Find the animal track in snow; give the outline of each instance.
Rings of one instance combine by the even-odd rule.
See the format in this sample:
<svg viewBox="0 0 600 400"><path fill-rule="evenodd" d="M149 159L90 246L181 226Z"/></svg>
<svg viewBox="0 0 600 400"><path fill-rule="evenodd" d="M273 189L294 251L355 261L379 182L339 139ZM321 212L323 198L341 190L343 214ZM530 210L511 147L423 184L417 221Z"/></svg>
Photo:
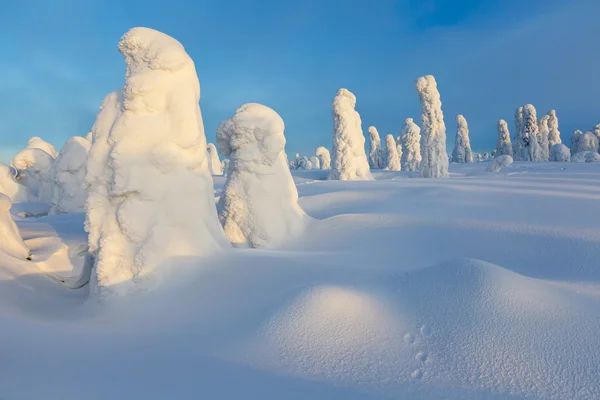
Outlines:
<svg viewBox="0 0 600 400"><path fill-rule="evenodd" d="M420 351L415 355L415 359L423 363L427 361L428 356L426 352Z"/></svg>
<svg viewBox="0 0 600 400"><path fill-rule="evenodd" d="M404 336L404 342L407 344L413 344L415 341L415 337L410 333L406 333Z"/></svg>
<svg viewBox="0 0 600 400"><path fill-rule="evenodd" d="M427 337L431 336L432 332L431 328L426 325L423 325L420 329L421 334L423 337Z"/></svg>

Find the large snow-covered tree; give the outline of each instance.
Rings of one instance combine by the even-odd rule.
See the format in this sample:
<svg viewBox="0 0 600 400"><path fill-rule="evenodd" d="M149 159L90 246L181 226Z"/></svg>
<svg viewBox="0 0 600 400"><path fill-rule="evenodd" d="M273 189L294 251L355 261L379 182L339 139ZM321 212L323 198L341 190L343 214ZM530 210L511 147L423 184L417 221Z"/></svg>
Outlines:
<svg viewBox="0 0 600 400"><path fill-rule="evenodd" d="M510 136L508 125L506 121L502 119L498 121L497 127L498 133L498 137L496 147L496 156L504 155L508 155L512 157L513 153L513 149L511 141Z"/></svg>
<svg viewBox="0 0 600 400"><path fill-rule="evenodd" d="M232 118L222 122L217 130L217 140L220 152L230 159L229 171L223 194L218 203L219 218L230 242L239 247L269 247L303 231L308 218L298 204L298 193L284 155L285 140L283 119L273 110L261 104L251 103L241 106Z"/></svg>
<svg viewBox="0 0 600 400"><path fill-rule="evenodd" d="M146 28L133 28L122 37L118 47L125 59L126 71L124 88L106 97L93 129L93 143L89 156L86 180L90 193L86 206L87 216L86 227L89 233L89 248L96 261L92 280L92 292L103 297L113 294L124 294L154 286L158 280L168 276L170 263L181 257L201 257L229 246L218 219L214 202L212 177L209 172L206 154L206 141L199 104L200 88L194 63L177 40L160 32Z"/></svg>
<svg viewBox="0 0 600 400"><path fill-rule="evenodd" d="M421 149L421 155L422 159L420 165L421 176L426 178L447 177L449 160L446 151L446 129L443 118L442 105L439 92L437 88L437 84L433 76L429 75L417 79L416 86L422 109L422 114L421 118L422 126Z"/></svg>
<svg viewBox="0 0 600 400"><path fill-rule="evenodd" d="M536 110L533 105L528 104L523 107L523 123L522 127L523 135L529 155L528 160L537 162L544 161L542 151L538 141L538 137L539 131Z"/></svg>
<svg viewBox="0 0 600 400"><path fill-rule="evenodd" d="M26 148L18 153L13 157L12 164L18 171L19 182L28 188L28 201L50 203L52 188L50 175L50 171L54 158L45 151L38 148Z"/></svg>
<svg viewBox="0 0 600 400"><path fill-rule="evenodd" d="M12 202L23 202L28 201L28 191L26 186L20 184L16 179L17 171L16 169L0 162L0 192L6 195L10 198Z"/></svg>
<svg viewBox="0 0 600 400"><path fill-rule="evenodd" d="M50 173L52 189L49 214L77 212L84 211L87 198L87 193L84 182L87 171L86 167L88 154L91 144L86 138L76 136L67 140L60 152L57 158L53 162Z"/></svg>
<svg viewBox="0 0 600 400"><path fill-rule="evenodd" d="M53 145L47 142L39 137L33 137L28 141L28 145L27 148L31 148L43 150L54 158L58 157L58 153Z"/></svg>
<svg viewBox="0 0 600 400"><path fill-rule="evenodd" d="M328 149L322 146L321 146L316 149L316 156L319 157L320 165L320 169L325 170L330 169L331 165L331 160L330 153Z"/></svg>
<svg viewBox="0 0 600 400"><path fill-rule="evenodd" d="M338 90L332 104L333 112L333 143L331 165L329 179L334 180L372 180L373 178L370 172L368 160L364 148L365 140L362 129L362 123L359 113L355 110L356 102L356 97L348 90L343 88Z"/></svg>
<svg viewBox="0 0 600 400"><path fill-rule="evenodd" d="M368 128L370 148L369 157L369 165L371 169L383 169L386 164L386 157L385 150L382 148L380 136L375 126L371 126Z"/></svg>
<svg viewBox="0 0 600 400"><path fill-rule="evenodd" d="M401 169L400 158L398 153L397 148L396 142L393 135L389 134L385 136L386 149L385 147L386 153L386 163L384 169L392 171L400 171Z"/></svg>
<svg viewBox="0 0 600 400"><path fill-rule="evenodd" d="M591 132L587 132L581 136L577 142L577 153L584 152L598 152L599 144L598 138Z"/></svg>
<svg viewBox="0 0 600 400"><path fill-rule="evenodd" d="M6 255L20 259L28 259L30 255L30 251L25 244L17 227L11 216L10 211L12 204L12 200L6 195L0 192L0 258L4 259Z"/></svg>
<svg viewBox="0 0 600 400"><path fill-rule="evenodd" d="M207 151L209 171L212 175L222 175L223 173L221 166L221 162L215 145L212 143L207 143Z"/></svg>
<svg viewBox="0 0 600 400"><path fill-rule="evenodd" d="M540 118L538 125L538 131L537 140L540 150L541 161L548 161L549 157L549 124L550 115L545 115Z"/></svg>
<svg viewBox="0 0 600 400"><path fill-rule="evenodd" d="M570 137L571 147L570 146L571 156L572 156L578 153L579 149L579 141L583 135L583 132L579 130L575 130Z"/></svg>
<svg viewBox="0 0 600 400"><path fill-rule="evenodd" d="M456 136L455 143L452 155L452 162L459 163L473 163L473 156L470 144L468 124L466 120L463 115L457 115L456 120L458 128Z"/></svg>
<svg viewBox="0 0 600 400"><path fill-rule="evenodd" d="M420 146L421 134L421 130L419 126L415 124L412 118L407 118L401 133L401 140L403 148L403 151L401 159L401 166L403 171L418 171L421 160L421 150Z"/></svg>
<svg viewBox="0 0 600 400"><path fill-rule="evenodd" d="M549 128L548 137L548 146L550 150L554 145L562 143L560 135L558 118L557 118L555 109L548 112L548 130Z"/></svg>
<svg viewBox="0 0 600 400"><path fill-rule="evenodd" d="M549 161L558 162L569 162L571 159L571 153L568 147L561 143L556 143L550 150Z"/></svg>
<svg viewBox="0 0 600 400"><path fill-rule="evenodd" d="M524 115L524 107L518 107L515 113L515 125L516 129L513 144L513 157L515 161L530 161L529 144L529 139L530 138L526 137L523 125Z"/></svg>

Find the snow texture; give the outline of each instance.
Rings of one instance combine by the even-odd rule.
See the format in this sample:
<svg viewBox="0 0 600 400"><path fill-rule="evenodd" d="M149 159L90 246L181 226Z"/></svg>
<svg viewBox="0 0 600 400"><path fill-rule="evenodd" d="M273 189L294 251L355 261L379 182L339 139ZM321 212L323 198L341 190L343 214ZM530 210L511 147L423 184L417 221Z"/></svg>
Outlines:
<svg viewBox="0 0 600 400"><path fill-rule="evenodd" d="M229 171L223 193L218 204L219 218L229 241L236 247L270 247L302 232L308 218L298 204L298 193L287 164L284 149L286 141L284 134L284 121L274 110L261 104L249 103L240 107L232 118L222 122L217 130L217 140L220 152L230 159Z"/></svg>
<svg viewBox="0 0 600 400"><path fill-rule="evenodd" d="M556 143L550 150L549 161L558 162L567 162L571 161L571 153L569 148L565 145L561 143Z"/></svg>
<svg viewBox="0 0 600 400"><path fill-rule="evenodd" d="M540 118L538 125L538 131L537 140L540 150L541 161L549 161L549 131L550 133L549 125L550 115L545 115Z"/></svg>
<svg viewBox="0 0 600 400"><path fill-rule="evenodd" d="M26 148L15 155L12 161L13 167L17 169L18 173L19 182L28 188L28 201L50 203L52 187L50 175L50 171L54 158L45 151L37 148Z"/></svg>
<svg viewBox="0 0 600 400"><path fill-rule="evenodd" d="M591 132L586 132L585 134L581 135L577 141L577 153L590 151L593 152L598 152L599 142L597 137Z"/></svg>
<svg viewBox="0 0 600 400"><path fill-rule="evenodd" d="M316 156L311 156L309 160L311 165L311 169L321 169L320 163L320 159Z"/></svg>
<svg viewBox="0 0 600 400"><path fill-rule="evenodd" d="M386 146L386 159L385 170L394 171L401 171L400 157L397 150L397 145L393 135L389 134L385 136Z"/></svg>
<svg viewBox="0 0 600 400"><path fill-rule="evenodd" d="M207 143L208 162L209 170L212 175L223 175L221 164L218 153L216 147L213 143Z"/></svg>
<svg viewBox="0 0 600 400"><path fill-rule="evenodd" d="M473 163L473 156L470 144L469 133L468 125L466 120L463 115L459 115L456 117L457 127L458 127L456 136L455 141L454 149L452 155L452 162L459 163Z"/></svg>
<svg viewBox="0 0 600 400"><path fill-rule="evenodd" d="M560 138L559 124L557 116L555 110L550 110L547 115L549 116L548 122L548 126L549 130L548 137L548 142L549 148L552 148L554 145L562 143L561 136Z"/></svg>
<svg viewBox="0 0 600 400"><path fill-rule="evenodd" d="M370 171L367 157L364 149L365 139L362 130L361 119L359 113L355 110L356 102L356 97L348 90L343 88L338 90L337 94L333 101L332 107L333 111L333 142L331 166L329 177L330 180L372 180L373 178Z"/></svg>
<svg viewBox="0 0 600 400"><path fill-rule="evenodd" d="M512 157L513 153L513 147L511 142L510 135L507 123L505 120L499 120L497 125L498 133L498 137L496 147L496 156L504 155L508 155Z"/></svg>
<svg viewBox="0 0 600 400"><path fill-rule="evenodd" d="M19 183L16 179L17 170L5 164L0 163L0 193L4 194L10 198L12 202L23 202L28 200L28 192L27 188Z"/></svg>
<svg viewBox="0 0 600 400"><path fill-rule="evenodd" d="M331 160L330 153L328 149L322 146L321 146L316 149L316 154L319 158L320 164L320 169L325 170L327 170L331 168Z"/></svg>
<svg viewBox="0 0 600 400"><path fill-rule="evenodd" d="M54 161L51 168L50 173L52 187L49 214L77 212L84 212L87 196L87 192L84 182L87 171L86 167L88 154L91 144L86 138L76 136L69 139L62 148L58 156Z"/></svg>
<svg viewBox="0 0 600 400"><path fill-rule="evenodd" d="M52 156L52 158L56 158L58 155L58 153L53 145L45 141L39 137L33 137L28 141L28 145L27 148L39 149L44 151Z"/></svg>
<svg viewBox="0 0 600 400"><path fill-rule="evenodd" d="M509 155L500 155L496 157L491 161L489 163L486 170L489 172L501 172L502 168L510 167L513 163L513 158Z"/></svg>
<svg viewBox="0 0 600 400"><path fill-rule="evenodd" d="M579 142L582 136L583 136L583 132L579 130L575 130L572 134L570 139L571 145L570 149L571 153L571 156L573 156L579 152Z"/></svg>
<svg viewBox="0 0 600 400"><path fill-rule="evenodd" d="M420 101L422 110L421 123L422 121L421 156L420 170L422 178L430 178L447 177L449 160L446 151L446 129L443 118L442 105L439 92L437 88L437 84L433 76L429 75L417 79L416 86Z"/></svg>
<svg viewBox="0 0 600 400"><path fill-rule="evenodd" d="M368 128L370 149L369 156L369 165L371 169L383 169L386 165L386 156L385 151L382 147L380 136L375 126L371 126Z"/></svg>
<svg viewBox="0 0 600 400"><path fill-rule="evenodd" d="M401 161L402 171L418 171L421 160L421 149L420 145L421 137L421 130L419 126L415 124L412 118L406 118L401 134L401 139L403 150Z"/></svg>
<svg viewBox="0 0 600 400"><path fill-rule="evenodd" d="M199 105L200 87L193 62L179 42L163 33L147 28L133 28L123 36L118 47L126 62L125 86L121 92L115 92L107 97L93 127L94 137L86 180L90 186L90 197L86 205L90 250L95 257L95 275L92 280L92 292L101 297L125 294L154 287L170 274L167 264L176 257L202 257L226 247L227 243L218 220L213 197L213 181L208 169L204 131Z"/></svg>
<svg viewBox="0 0 600 400"><path fill-rule="evenodd" d="M4 194L0 193L0 257L4 257L8 256L24 260L29 257L30 251L25 244L22 238L17 226L13 220L10 211L12 204L11 198Z"/></svg>

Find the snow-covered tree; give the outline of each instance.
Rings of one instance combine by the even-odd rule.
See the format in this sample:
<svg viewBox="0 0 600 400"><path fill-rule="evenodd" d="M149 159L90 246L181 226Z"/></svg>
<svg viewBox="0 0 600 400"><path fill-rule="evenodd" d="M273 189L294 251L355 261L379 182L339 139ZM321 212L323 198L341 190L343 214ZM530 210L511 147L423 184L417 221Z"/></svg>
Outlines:
<svg viewBox="0 0 600 400"><path fill-rule="evenodd" d="M58 153L53 145L45 141L39 137L33 137L28 141L28 145L27 148L39 149L44 151L50 155L54 158L58 157Z"/></svg>
<svg viewBox="0 0 600 400"><path fill-rule="evenodd" d="M473 156L470 144L469 133L468 125L466 120L463 115L458 115L456 118L457 125L458 127L455 142L454 149L452 155L452 162L459 163L473 163Z"/></svg>
<svg viewBox="0 0 600 400"><path fill-rule="evenodd" d="M51 199L51 186L50 169L54 160L52 156L43 150L36 148L26 148L13 157L12 164L18 171L19 182L28 188L28 201L49 203Z"/></svg>
<svg viewBox="0 0 600 400"><path fill-rule="evenodd" d="M581 136L577 142L577 153L590 151L593 152L598 152L599 142L597 137L591 132L587 132Z"/></svg>
<svg viewBox="0 0 600 400"><path fill-rule="evenodd" d="M310 162L310 161L307 156L300 156L297 154L296 162L295 162L297 171L298 170L307 170L311 169Z"/></svg>
<svg viewBox="0 0 600 400"><path fill-rule="evenodd" d="M382 148L380 136L375 126L371 126L368 128L369 138L370 140L369 165L371 169L383 169L386 164L385 156L386 158L385 150Z"/></svg>
<svg viewBox="0 0 600 400"><path fill-rule="evenodd" d="M24 202L28 200L28 191L26 187L18 182L16 178L17 173L16 169L2 163L0 163L0 193L7 195L11 200L13 202Z"/></svg>
<svg viewBox="0 0 600 400"><path fill-rule="evenodd" d="M385 136L385 140L386 146L385 145L386 157L386 162L384 168L385 170L396 171L400 171L401 169L400 158L398 154L397 149L396 142L393 135L389 134Z"/></svg>
<svg viewBox="0 0 600 400"><path fill-rule="evenodd" d="M316 156L319 157L320 165L320 169L325 170L330 169L331 165L331 160L330 153L328 149L322 146L321 146L316 149Z"/></svg>
<svg viewBox="0 0 600 400"><path fill-rule="evenodd" d="M570 137L571 147L570 146L571 156L572 156L578 153L579 151L579 146L578 144L580 140L583 135L583 132L579 130L575 130Z"/></svg>
<svg viewBox="0 0 600 400"><path fill-rule="evenodd" d="M311 156L309 160L311 165L311 169L321 169L320 164L320 159L316 156Z"/></svg>
<svg viewBox="0 0 600 400"><path fill-rule="evenodd" d="M591 132L595 135L598 140L600 141L600 124L597 124L592 130Z"/></svg>
<svg viewBox="0 0 600 400"><path fill-rule="evenodd" d="M501 172L502 168L505 168L510 166L513 162L513 158L509 155L500 155L496 157L488 164L488 165L486 169L488 172Z"/></svg>
<svg viewBox="0 0 600 400"><path fill-rule="evenodd" d="M498 137L496 147L496 156L504 155L508 155L512 157L513 153L513 149L510 137L509 129L506 121L502 119L498 121L497 130L498 128Z"/></svg>
<svg viewBox="0 0 600 400"><path fill-rule="evenodd" d="M50 173L52 188L49 214L77 212L83 212L87 198L87 193L84 182L87 171L86 167L88 154L91 144L86 138L76 136L69 139L62 148L57 158L53 162Z"/></svg>
<svg viewBox="0 0 600 400"><path fill-rule="evenodd" d="M331 165L329 179L334 180L372 180L373 178L370 172L369 165L364 147L365 139L362 130L361 119L359 113L355 110L356 102L356 97L349 91L343 88L338 90L337 94L333 101L333 143Z"/></svg>
<svg viewBox="0 0 600 400"><path fill-rule="evenodd" d="M590 151L591 152L586 152L585 162L588 163L596 163L600 162L600 155L598 152L594 152Z"/></svg>
<svg viewBox="0 0 600 400"><path fill-rule="evenodd" d="M416 86L422 109L422 114L421 118L422 126L421 149L421 155L422 159L420 165L421 176L426 178L447 177L449 160L446 151L446 129L443 118L442 105L439 92L437 88L437 84L433 76L429 75L417 79Z"/></svg>
<svg viewBox="0 0 600 400"><path fill-rule="evenodd" d="M558 118L557 118L555 110L548 111L548 127L549 131L548 136L548 145L550 149L555 145L562 143L560 135Z"/></svg>
<svg viewBox="0 0 600 400"><path fill-rule="evenodd" d="M402 160L403 152L402 141L400 136L399 136L395 138L396 147L400 164L400 171L402 168Z"/></svg>
<svg viewBox="0 0 600 400"><path fill-rule="evenodd" d="M215 145L212 143L207 143L208 162L209 170L212 175L222 175L223 173L221 166L221 162Z"/></svg>
<svg viewBox="0 0 600 400"><path fill-rule="evenodd" d="M402 170L407 171L418 171L421 160L421 150L420 146L421 134L421 130L419 126L415 124L412 118L407 118L401 133L401 139L403 150L401 161Z"/></svg>
<svg viewBox="0 0 600 400"><path fill-rule="evenodd" d="M549 161L558 162L569 162L571 159L571 153L568 147L561 143L556 143L558 144L553 145L550 151L549 157Z"/></svg>
<svg viewBox="0 0 600 400"><path fill-rule="evenodd" d="M522 129L523 135L529 155L528 160L537 162L546 160L543 159L543 153L538 141L538 134L539 134L536 110L533 105L528 104L523 107L523 122Z"/></svg>
<svg viewBox="0 0 600 400"><path fill-rule="evenodd" d="M11 216L10 211L12 204L11 198L4 194L0 193L0 258L4 259L6 255L23 260L28 259L30 255L30 251L25 244L17 227Z"/></svg>
<svg viewBox="0 0 600 400"><path fill-rule="evenodd" d="M514 160L519 161L527 161L531 160L529 150L529 138L525 134L523 123L524 117L524 107L518 107L515 113L515 124L516 130L514 139L513 144L513 154Z"/></svg>
<svg viewBox="0 0 600 400"><path fill-rule="evenodd" d="M241 106L232 118L222 122L217 130L217 140L220 152L230 159L229 174L221 197L218 204L219 217L229 241L237 247L268 247L299 233L304 229L307 217L298 204L298 193L284 156L285 137L283 120L274 110L263 105L251 103Z"/></svg>
<svg viewBox="0 0 600 400"><path fill-rule="evenodd" d="M169 263L180 257L201 257L229 246L219 223L214 202L212 178L208 169L206 142L199 104L200 88L194 64L178 41L160 32L146 28L133 28L124 35L119 44L119 50L126 60L125 87L107 97L92 129L94 140L89 156L86 181L89 186L86 227L89 233L89 248L96 262L92 279L92 292L103 297L112 294L125 294L141 289L147 289L170 272Z"/></svg>
<svg viewBox="0 0 600 400"><path fill-rule="evenodd" d="M229 164L229 159L224 159L221 163L221 169L224 176L227 176L228 172Z"/></svg>
<svg viewBox="0 0 600 400"><path fill-rule="evenodd" d="M549 157L549 123L550 115L545 115L538 121L538 130L537 141L540 148L541 161L548 161Z"/></svg>

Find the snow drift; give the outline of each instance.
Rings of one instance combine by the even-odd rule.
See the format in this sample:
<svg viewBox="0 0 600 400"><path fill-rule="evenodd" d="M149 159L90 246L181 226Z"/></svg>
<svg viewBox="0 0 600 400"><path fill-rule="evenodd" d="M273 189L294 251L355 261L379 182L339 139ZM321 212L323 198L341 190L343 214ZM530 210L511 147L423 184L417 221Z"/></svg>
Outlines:
<svg viewBox="0 0 600 400"><path fill-rule="evenodd" d="M62 148L57 158L53 162L50 173L52 188L50 206L50 214L77 212L82 212L84 211L87 194L84 182L87 171L86 167L88 154L91 144L86 138L76 136L69 139Z"/></svg>
<svg viewBox="0 0 600 400"><path fill-rule="evenodd" d="M489 172L501 172L502 168L509 167L513 162L513 158L509 155L502 155L495 157L491 162L490 161L486 170Z"/></svg>

